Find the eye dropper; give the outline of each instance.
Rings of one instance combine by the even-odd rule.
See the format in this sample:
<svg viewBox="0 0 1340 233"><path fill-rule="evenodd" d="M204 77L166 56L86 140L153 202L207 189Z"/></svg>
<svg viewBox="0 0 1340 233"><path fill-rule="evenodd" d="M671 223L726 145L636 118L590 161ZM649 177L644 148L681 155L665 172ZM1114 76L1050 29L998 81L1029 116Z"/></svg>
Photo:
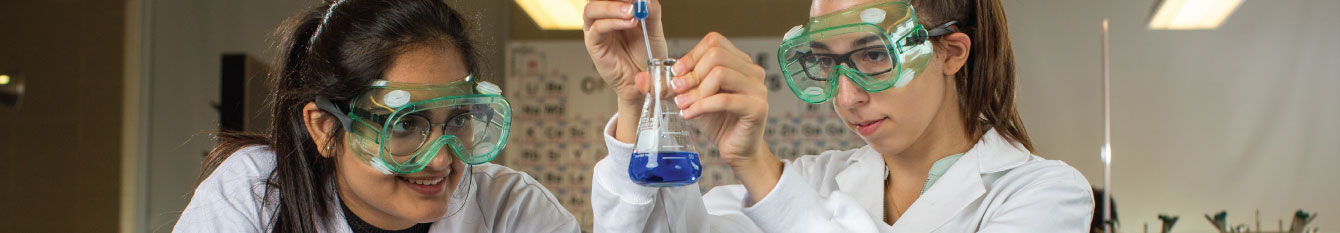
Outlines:
<svg viewBox="0 0 1340 233"><path fill-rule="evenodd" d="M639 20L641 24L643 37L647 52L648 59L651 59L653 57L645 20L649 15L649 10L647 0L636 0L634 3L634 16Z"/></svg>

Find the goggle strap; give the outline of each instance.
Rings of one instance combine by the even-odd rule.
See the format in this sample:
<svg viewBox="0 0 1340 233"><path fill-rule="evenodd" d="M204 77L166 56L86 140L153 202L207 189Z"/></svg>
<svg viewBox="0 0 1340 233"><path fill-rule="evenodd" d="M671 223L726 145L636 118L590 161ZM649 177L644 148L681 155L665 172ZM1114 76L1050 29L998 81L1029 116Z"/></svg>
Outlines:
<svg viewBox="0 0 1340 233"><path fill-rule="evenodd" d="M928 37L934 37L946 35L951 33L958 32L950 27L956 24L956 21L950 21L928 31Z"/></svg>
<svg viewBox="0 0 1340 233"><path fill-rule="evenodd" d="M949 27L957 23L954 21L950 21L937 27L926 31L919 30L912 32L914 34L908 36L905 40L904 46L908 46L917 45L925 42L930 38L941 36L956 32L956 31Z"/></svg>
<svg viewBox="0 0 1340 233"><path fill-rule="evenodd" d="M341 122L344 130L348 131L352 129L352 119L345 113L337 107L337 106L327 99L318 97L315 101L318 108L324 110L332 115Z"/></svg>

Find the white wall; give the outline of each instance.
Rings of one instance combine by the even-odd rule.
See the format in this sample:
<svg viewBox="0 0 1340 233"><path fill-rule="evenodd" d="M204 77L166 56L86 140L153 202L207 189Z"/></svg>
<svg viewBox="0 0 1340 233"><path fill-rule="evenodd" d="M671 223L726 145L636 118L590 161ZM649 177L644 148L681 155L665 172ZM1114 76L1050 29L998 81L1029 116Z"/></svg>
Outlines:
<svg viewBox="0 0 1340 233"><path fill-rule="evenodd" d="M1099 25L1102 18L1110 18L1113 187L1124 232L1141 232L1145 222L1157 232L1159 212L1182 216L1174 232L1214 232L1203 215L1227 209L1231 225L1248 224L1255 228L1254 210L1260 209L1262 229L1276 231L1279 219L1289 220L1297 208L1321 214L1313 225L1331 233L1340 228L1340 199L1335 198L1340 191L1340 139L1334 132L1340 131L1340 94L1333 89L1340 86L1340 47L1335 43L1340 34L1340 2L1331 0L1247 1L1216 31L1148 31L1146 23L1154 1L1063 1L1005 0L1018 62L1021 111L1041 156L1063 160L1080 169L1096 187L1102 185L1102 168L1098 154L1102 139L1101 76Z"/></svg>
<svg viewBox="0 0 1340 233"><path fill-rule="evenodd" d="M319 1L301 0L239 0L217 1L161 0L142 0L148 6L143 28L147 33L148 47L145 55L148 63L144 81L148 82L147 97L147 125L146 163L141 167L147 180L139 187L143 196L145 216L140 217L136 224L144 224L142 230L152 232L168 232L185 206L195 182L203 155L215 141L207 134L218 128L218 113L209 105L219 99L220 56L224 53L242 52L269 60L270 33L287 17L307 4L314 4Z"/></svg>

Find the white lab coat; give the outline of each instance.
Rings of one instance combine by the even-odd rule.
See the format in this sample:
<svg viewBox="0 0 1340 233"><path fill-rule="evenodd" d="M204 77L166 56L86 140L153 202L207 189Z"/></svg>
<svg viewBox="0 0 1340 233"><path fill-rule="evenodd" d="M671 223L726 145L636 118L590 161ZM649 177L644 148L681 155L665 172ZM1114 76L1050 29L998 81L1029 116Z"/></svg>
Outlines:
<svg viewBox="0 0 1340 233"><path fill-rule="evenodd" d="M472 177L476 185L468 191L468 198L460 212L438 221L431 226L430 232L580 232L580 227L574 217L564 208L550 192L528 175L499 165L488 163L473 166ZM261 197L265 191L265 181L275 167L275 153L266 147L253 146L241 149L229 157L207 178L198 186L189 204L183 212L174 228L173 232L270 232L278 193L270 193L270 205L262 206ZM328 207L332 214L323 221L316 223L321 232L352 232L340 208L338 195L331 192L332 202Z"/></svg>
<svg viewBox="0 0 1340 233"><path fill-rule="evenodd" d="M596 163L592 199L596 232L838 232L1088 232L1094 206L1091 188L1083 175L1065 163L1032 155L1019 144L1008 142L993 130L988 132L911 205L893 226L883 223L885 165L880 154L867 146L847 151L831 151L787 161L779 182L767 196L757 203L750 203L746 190L740 185L719 186L702 195L696 185L667 188L650 188L633 184L626 173L633 146L612 138L614 123L612 118L605 129L605 138L610 155Z"/></svg>

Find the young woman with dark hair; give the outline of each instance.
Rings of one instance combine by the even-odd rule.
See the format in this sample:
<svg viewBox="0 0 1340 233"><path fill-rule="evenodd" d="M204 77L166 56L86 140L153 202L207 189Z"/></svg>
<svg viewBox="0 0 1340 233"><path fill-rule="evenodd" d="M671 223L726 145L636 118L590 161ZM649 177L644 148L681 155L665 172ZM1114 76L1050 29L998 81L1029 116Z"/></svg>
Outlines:
<svg viewBox="0 0 1340 233"><path fill-rule="evenodd" d="M524 173L489 163L505 145L511 118L510 108L497 86L479 80L479 59L466 31L468 22L441 0L338 0L308 9L288 20L277 34L280 39L269 102L273 113L267 134L221 133L218 143L205 161L202 179L176 225L175 232L580 232L577 222L542 185Z"/></svg>

